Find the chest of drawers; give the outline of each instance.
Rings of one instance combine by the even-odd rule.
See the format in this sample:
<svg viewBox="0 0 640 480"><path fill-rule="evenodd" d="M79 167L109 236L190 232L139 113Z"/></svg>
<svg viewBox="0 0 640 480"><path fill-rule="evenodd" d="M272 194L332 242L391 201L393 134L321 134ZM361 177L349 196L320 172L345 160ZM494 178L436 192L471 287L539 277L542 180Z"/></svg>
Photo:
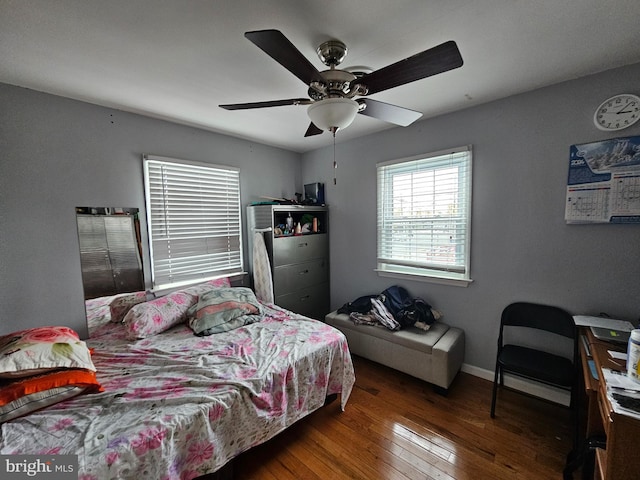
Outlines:
<svg viewBox="0 0 640 480"><path fill-rule="evenodd" d="M247 207L247 218L249 245L249 256L251 260L253 248L252 243L255 232L263 233L272 271L275 303L284 308L314 318L322 320L330 310L329 293L329 255L328 208L321 206L256 205ZM299 225L301 231L296 233Z"/></svg>

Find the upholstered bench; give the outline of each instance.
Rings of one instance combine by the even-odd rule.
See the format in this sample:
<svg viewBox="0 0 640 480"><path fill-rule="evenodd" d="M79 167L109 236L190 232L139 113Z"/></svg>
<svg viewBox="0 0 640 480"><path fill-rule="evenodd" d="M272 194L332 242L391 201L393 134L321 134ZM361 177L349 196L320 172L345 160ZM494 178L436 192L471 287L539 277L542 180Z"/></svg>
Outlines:
<svg viewBox="0 0 640 480"><path fill-rule="evenodd" d="M436 391L445 394L462 365L464 359L465 341L464 331L437 321L426 331L413 327L393 332L383 327L364 325L357 325L345 314L339 314L335 311L325 316L326 323L340 329L347 338L350 351L355 354L429 382L435 386Z"/></svg>

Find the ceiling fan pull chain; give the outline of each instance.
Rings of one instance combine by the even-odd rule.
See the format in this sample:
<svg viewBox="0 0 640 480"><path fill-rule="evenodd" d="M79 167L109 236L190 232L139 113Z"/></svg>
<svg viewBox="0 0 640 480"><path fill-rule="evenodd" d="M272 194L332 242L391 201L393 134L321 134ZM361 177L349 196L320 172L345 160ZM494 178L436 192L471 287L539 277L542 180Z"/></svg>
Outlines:
<svg viewBox="0 0 640 480"><path fill-rule="evenodd" d="M336 153L336 146L335 142L336 132L337 129L331 127L331 131L333 135L333 165L334 173L333 182L335 186L337 184L336 173L337 168Z"/></svg>

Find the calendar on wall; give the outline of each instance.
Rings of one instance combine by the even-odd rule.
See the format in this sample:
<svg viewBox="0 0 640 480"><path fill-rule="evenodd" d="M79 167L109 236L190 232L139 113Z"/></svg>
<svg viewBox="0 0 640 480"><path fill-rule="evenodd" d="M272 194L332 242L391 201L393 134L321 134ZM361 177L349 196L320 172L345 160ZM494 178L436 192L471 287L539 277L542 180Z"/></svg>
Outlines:
<svg viewBox="0 0 640 480"><path fill-rule="evenodd" d="M571 145L565 213L565 222L570 223L631 223L640 224L640 136L633 136L575 145Z"/></svg>

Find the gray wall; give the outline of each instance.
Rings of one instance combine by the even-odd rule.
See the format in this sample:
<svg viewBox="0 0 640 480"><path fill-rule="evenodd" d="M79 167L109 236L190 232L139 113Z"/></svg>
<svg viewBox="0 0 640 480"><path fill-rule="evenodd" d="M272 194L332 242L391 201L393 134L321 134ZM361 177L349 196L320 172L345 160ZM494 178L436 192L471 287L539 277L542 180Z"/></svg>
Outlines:
<svg viewBox="0 0 640 480"><path fill-rule="evenodd" d="M241 167L243 205L262 195L291 197L305 183L324 181L330 210L332 303L334 309L364 293L378 293L392 283L399 283L444 312L447 323L463 328L467 335L466 364L492 370L500 311L510 301L527 300L563 306L573 313L606 313L636 322L640 314L640 225L566 225L563 220L569 145L619 136L640 135L640 125L612 135L595 130L591 118L596 106L610 95L622 92L640 93L640 64L501 100L337 145L337 185L333 186L332 147L301 155L183 126L0 84L0 334L35 325L64 324L85 332L82 291L74 206L120 206L144 208L141 154L148 153ZM376 250L375 162L472 143L474 162L471 285L465 288L383 278L374 273Z"/></svg>
<svg viewBox="0 0 640 480"><path fill-rule="evenodd" d="M568 225L563 221L570 145L623 136L640 135L640 124L612 135L597 130L592 121L593 112L601 101L616 93L640 93L640 63L483 105L337 145L337 185L333 186L333 148L320 149L303 155L302 174L304 183L325 182L327 202L331 208L331 296L333 309L364 294L376 293L395 283L405 286L415 296L422 297L444 313L446 322L464 329L468 338L465 363L487 370L493 370L500 313L508 303L521 300L558 305L575 314L596 314L602 312L637 323L640 316L640 225ZM419 154L469 144L473 145L473 189L471 275L474 282L467 288L379 277L374 270L376 266L376 162Z"/></svg>
<svg viewBox="0 0 640 480"><path fill-rule="evenodd" d="M241 189L243 206L262 195L292 198L300 181L299 154L204 131L11 86L0 84L0 279L0 334L34 326L58 324L68 325L86 336L86 329L75 211L76 206L138 207L141 212L142 230L146 230L143 187L142 154L146 153L237 167L241 168ZM149 261L143 258L147 273Z"/></svg>

